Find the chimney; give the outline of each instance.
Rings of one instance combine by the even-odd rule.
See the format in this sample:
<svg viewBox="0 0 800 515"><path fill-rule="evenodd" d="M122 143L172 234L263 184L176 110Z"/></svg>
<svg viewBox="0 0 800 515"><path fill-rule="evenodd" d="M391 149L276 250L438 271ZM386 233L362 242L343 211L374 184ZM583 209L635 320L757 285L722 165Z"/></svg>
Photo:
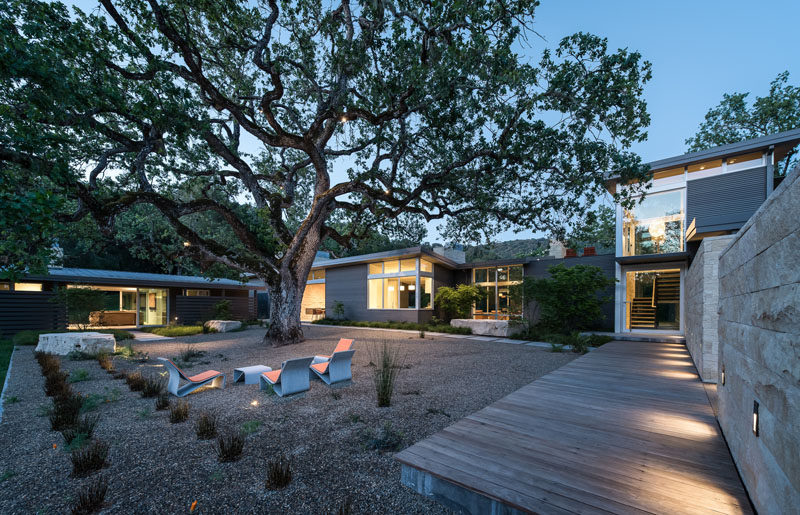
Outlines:
<svg viewBox="0 0 800 515"><path fill-rule="evenodd" d="M566 254L566 250L564 244L559 240L551 239L549 245L549 256L558 259L563 259Z"/></svg>

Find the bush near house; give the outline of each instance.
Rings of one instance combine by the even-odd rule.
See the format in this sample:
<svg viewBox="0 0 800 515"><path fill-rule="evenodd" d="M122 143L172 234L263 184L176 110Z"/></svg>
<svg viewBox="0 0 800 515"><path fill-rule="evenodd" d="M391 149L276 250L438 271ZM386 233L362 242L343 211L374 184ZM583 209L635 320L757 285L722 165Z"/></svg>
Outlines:
<svg viewBox="0 0 800 515"><path fill-rule="evenodd" d="M437 332L455 334L472 334L471 330L467 328L453 327L449 325L429 323L423 324L411 322L381 322L359 321L342 320L325 318L311 322L315 324L373 328L388 329L396 329L429 332Z"/></svg>
<svg viewBox="0 0 800 515"><path fill-rule="evenodd" d="M186 326L172 326L148 328L142 330L150 333L168 337L177 337L194 335L204 333L203 325L190 325Z"/></svg>
<svg viewBox="0 0 800 515"><path fill-rule="evenodd" d="M470 318L472 306L484 297L483 293L477 286L473 285L460 284L456 287L441 287L437 290L434 301L436 308L446 321L456 318Z"/></svg>
<svg viewBox="0 0 800 515"><path fill-rule="evenodd" d="M39 335L53 333L76 332L82 332L79 330L49 329L51 330L24 330L17 333L13 336L13 344L22 346L27 345L37 345L38 341ZM97 330L93 329L90 331L106 334L113 334L116 341L133 339L133 334L127 331L119 329L105 329Z"/></svg>
<svg viewBox="0 0 800 515"><path fill-rule="evenodd" d="M0 340L0 392L1 394L5 383L5 379L13 350L13 343L9 340Z"/></svg>
<svg viewBox="0 0 800 515"><path fill-rule="evenodd" d="M56 294L53 301L66 307L68 323L77 325L79 329L84 330L89 327L91 313L96 312L101 312L105 310L106 292L99 290L86 287L79 287L71 288L61 287L56 289Z"/></svg>

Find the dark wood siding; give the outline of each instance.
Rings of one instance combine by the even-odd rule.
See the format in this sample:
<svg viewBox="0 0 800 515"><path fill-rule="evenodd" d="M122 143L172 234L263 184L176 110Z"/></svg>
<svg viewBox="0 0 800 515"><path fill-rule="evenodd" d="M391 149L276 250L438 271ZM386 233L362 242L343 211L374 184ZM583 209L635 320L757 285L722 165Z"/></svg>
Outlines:
<svg viewBox="0 0 800 515"><path fill-rule="evenodd" d="M615 278L615 255L603 255L558 259L543 259L527 263L524 267L524 276L529 277L549 277L548 269L553 266L564 263L568 268L577 265L587 265L599 267L610 278ZM610 286L603 294L612 299L601 307L605 318L597 323L597 329L613 330L614 314L614 286ZM535 302L530 302L526 308L525 317L534 322L538 319L538 307Z"/></svg>
<svg viewBox="0 0 800 515"><path fill-rule="evenodd" d="M54 297L54 293L46 291L42 292L10 292L2 291L0 295L0 337L7 338L22 330L35 330L66 329L66 312L62 306L51 301Z"/></svg>
<svg viewBox="0 0 800 515"><path fill-rule="evenodd" d="M179 324L190 324L211 319L214 312L214 305L222 300L229 300L231 303L231 311L234 319L248 319L254 317L255 309L254 299L249 297L222 297L218 296L200 297L191 297L178 294L175 298L174 313L173 317L177 315Z"/></svg>
<svg viewBox="0 0 800 515"><path fill-rule="evenodd" d="M687 213L687 225L695 220L696 233L718 231L739 230L766 199L766 167L761 167L710 177L687 181L686 193Z"/></svg>
<svg viewBox="0 0 800 515"><path fill-rule="evenodd" d="M373 310L367 309L367 286L368 264L357 264L356 265L332 268L326 269L326 278L325 301L327 316L333 316L331 309L336 301L343 303L345 311L345 318L358 321L398 321L419 322L419 310ZM430 315L428 311L427 315L428 319Z"/></svg>

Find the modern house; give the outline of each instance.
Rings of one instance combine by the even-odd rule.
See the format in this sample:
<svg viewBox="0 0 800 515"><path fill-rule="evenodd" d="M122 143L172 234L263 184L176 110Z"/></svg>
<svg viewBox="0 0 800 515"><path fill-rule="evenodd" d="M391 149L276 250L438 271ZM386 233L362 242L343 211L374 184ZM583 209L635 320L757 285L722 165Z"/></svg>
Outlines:
<svg viewBox="0 0 800 515"><path fill-rule="evenodd" d="M91 322L108 326L136 327L164 325L170 322L191 323L211 318L215 304L222 300L230 301L231 312L237 318L255 318L256 290L263 289L263 283L251 282L246 284L226 279L210 279L203 277L70 268L51 268L48 275L32 275L19 282L0 282L0 333L6 337L24 329L47 329L66 327L66 314L64 308L53 302L54 290L59 287L89 287L106 292L106 310L92 314Z"/></svg>
<svg viewBox="0 0 800 515"><path fill-rule="evenodd" d="M565 258L561 255L555 256L531 257L470 263L464 263L464 251L435 246L432 251L419 247L334 259L316 259L309 275L301 309L301 321L312 321L326 316L333 317L338 304L346 319L364 321L403 321L425 323L436 314L435 295L439 287L473 283L485 292L485 298L472 308L472 319L506 321L532 317L532 313L524 309L523 300L511 287L522 282L523 278L547 276L547 269L561 262L569 265L588 264L600 267L611 277L614 272L614 255L588 255ZM613 304L606 305L606 324L612 323Z"/></svg>
<svg viewBox="0 0 800 515"><path fill-rule="evenodd" d="M702 310L704 296L716 291L716 271L692 270L693 263L708 251L720 252L728 241L751 217L777 186L773 168L789 151L800 143L800 129L776 134L656 161L649 164L653 180L644 200L630 211L617 205L616 222L616 256L615 275L618 281L615 294L614 328L616 332L640 332L678 334L701 333L703 325L715 328L716 324L704 319L688 324L698 311L686 308L698 294L697 308ZM611 177L607 185L611 193L628 186ZM700 259L697 268L711 261Z"/></svg>

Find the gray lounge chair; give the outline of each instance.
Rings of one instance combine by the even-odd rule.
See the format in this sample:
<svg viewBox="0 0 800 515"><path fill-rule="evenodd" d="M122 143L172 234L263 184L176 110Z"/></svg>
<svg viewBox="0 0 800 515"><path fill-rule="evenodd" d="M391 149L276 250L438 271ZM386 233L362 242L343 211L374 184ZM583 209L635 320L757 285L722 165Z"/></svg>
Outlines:
<svg viewBox="0 0 800 515"><path fill-rule="evenodd" d="M288 360L283 362L280 370L274 370L269 372L265 372L260 375L260 390L266 390L271 386L277 395L282 397L293 394L303 392L309 390L310 386L308 369L314 357L305 357Z"/></svg>
<svg viewBox="0 0 800 515"><path fill-rule="evenodd" d="M225 374L214 370L210 370L191 376L187 376L171 359L159 357L158 360L162 361L169 372L169 378L167 390L178 397L184 397L193 391L205 386L224 388L225 384ZM189 383L179 387L181 378Z"/></svg>
<svg viewBox="0 0 800 515"><path fill-rule="evenodd" d="M338 343L333 352L349 351L354 341L353 339L340 338ZM332 357L329 355L316 355L313 360L313 364L321 363L329 361Z"/></svg>
<svg viewBox="0 0 800 515"><path fill-rule="evenodd" d="M353 355L355 350L334 352L329 361L320 363L312 364L309 368L323 381L329 385L340 382L350 380L352 376L351 364Z"/></svg>

